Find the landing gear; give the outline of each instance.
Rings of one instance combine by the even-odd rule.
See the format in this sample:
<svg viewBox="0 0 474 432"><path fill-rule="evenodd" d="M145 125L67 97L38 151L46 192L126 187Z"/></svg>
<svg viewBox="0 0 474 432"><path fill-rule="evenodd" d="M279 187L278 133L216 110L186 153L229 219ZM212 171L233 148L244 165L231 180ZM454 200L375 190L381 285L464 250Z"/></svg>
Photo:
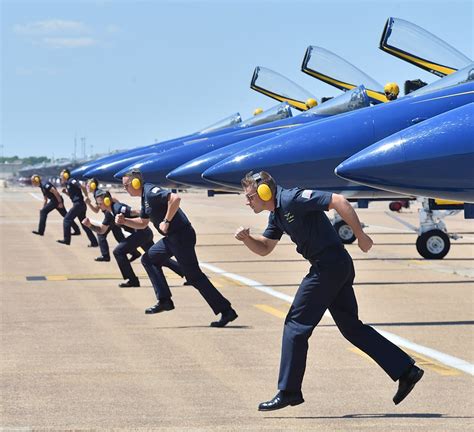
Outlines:
<svg viewBox="0 0 474 432"><path fill-rule="evenodd" d="M334 217L331 222L338 235L340 239L343 244L352 244L356 238L351 227L346 223L336 211L334 211Z"/></svg>
<svg viewBox="0 0 474 432"><path fill-rule="evenodd" d="M416 248L418 252L423 258L430 259L443 259L448 253L450 249L451 240L456 240L463 237L459 235L448 233L446 226L443 219L449 216L455 215L461 211L460 209L444 210L433 210L430 204L430 200L426 198L420 198L418 201L422 203L422 207L419 211L419 227L414 226L390 212L386 212L386 214L404 225L411 230L417 233L418 237L416 243Z"/></svg>
<svg viewBox="0 0 474 432"><path fill-rule="evenodd" d="M448 253L450 249L450 240L448 235L444 232L438 229L433 229L425 232L417 238L416 245L417 250L419 254L423 257L427 259L441 259L445 257Z"/></svg>
<svg viewBox="0 0 474 432"><path fill-rule="evenodd" d="M343 219L333 225L336 231L342 242L342 243L347 244L352 244L355 240L356 238L351 227L350 227Z"/></svg>
<svg viewBox="0 0 474 432"><path fill-rule="evenodd" d="M454 215L460 210L447 211L433 210L430 208L428 199L422 199L422 207L419 212L420 223L420 227L418 231L419 235L416 242L416 247L419 254L426 259L441 259L446 256L450 249L450 237L455 240L461 237L455 234L448 234L446 226L443 220L446 216Z"/></svg>

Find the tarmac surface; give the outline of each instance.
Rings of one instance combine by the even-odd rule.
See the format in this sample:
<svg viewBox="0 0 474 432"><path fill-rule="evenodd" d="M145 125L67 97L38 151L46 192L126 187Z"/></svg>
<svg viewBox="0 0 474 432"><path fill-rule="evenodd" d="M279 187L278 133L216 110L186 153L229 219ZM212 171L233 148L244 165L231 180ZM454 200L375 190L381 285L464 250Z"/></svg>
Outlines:
<svg viewBox="0 0 474 432"><path fill-rule="evenodd" d="M474 431L474 340L473 336L474 226L460 214L445 219L449 231L463 234L463 238L452 242L450 254L443 260L423 260L415 249L416 235L387 214L388 203L375 203L358 213L376 244L366 255L355 244L347 246L356 266L355 290L358 298L360 318L393 339L414 357L426 375L402 404L395 406L391 400L398 386L373 362L347 342L338 331L330 316L325 316L311 338L303 390L305 404L269 413L257 412L258 403L272 398L276 392L283 320L296 289L309 268L286 235L271 255L264 258L254 255L232 236L239 225L250 226L253 233L262 233L268 214L255 215L245 206L242 194L208 197L203 193L182 193L182 205L198 234L197 252L204 271L238 311L239 318L223 330L208 327L215 316L193 287L183 286L183 280L167 270L176 310L156 315L145 315L143 310L155 303L153 290L138 259L133 265L141 281L141 288L121 289L116 285L122 280L116 263L93 262L99 251L87 247L87 236L73 237L71 247L56 243L62 236L62 219L57 212L50 213L45 237L34 236L41 204L39 188L0 189L1 279L1 431L24 430L303 431ZM413 225L417 225L417 206L396 215ZM139 200L121 192L113 194L120 200L139 207ZM116 244L112 236L108 236L111 249ZM100 221L100 215L88 215Z"/></svg>

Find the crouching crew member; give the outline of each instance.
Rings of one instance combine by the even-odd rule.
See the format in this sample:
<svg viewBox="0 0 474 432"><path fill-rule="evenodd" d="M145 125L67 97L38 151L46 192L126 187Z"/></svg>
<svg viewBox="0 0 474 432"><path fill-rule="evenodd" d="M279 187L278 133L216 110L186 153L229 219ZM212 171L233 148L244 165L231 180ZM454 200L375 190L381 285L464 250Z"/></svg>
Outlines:
<svg viewBox="0 0 474 432"><path fill-rule="evenodd" d="M47 218L48 214L55 209L60 213L63 218L66 216L67 212L65 208L63 198L52 183L50 181L43 183L40 176L35 174L31 178L32 185L41 189L44 199L43 207L40 211L40 216L38 230L31 232L37 235L43 236L45 231ZM77 224L74 221L71 226L73 230L73 235L81 235L80 230Z"/></svg>
<svg viewBox="0 0 474 432"><path fill-rule="evenodd" d="M118 244L122 242L125 238L122 228L113 223L110 228L103 234L98 233L97 236L101 255L95 258L95 261L102 262L110 262L110 252L107 237L111 231ZM86 195L85 201L88 207L96 214L101 210L98 204L97 205L96 195L99 190L99 183L97 179L93 178L87 181L86 188L82 188ZM132 254L131 262L142 254L136 250ZM92 203L88 193L92 194L95 200L95 204ZM105 217L105 211L103 211Z"/></svg>
<svg viewBox="0 0 474 432"><path fill-rule="evenodd" d="M297 250L312 265L299 287L284 323L280 369L277 395L272 399L259 405L259 411L275 410L304 402L301 389L307 359L308 339L328 308L342 335L373 359L395 381L399 381L398 390L393 400L396 405L406 397L423 375L423 371L414 365L414 360L403 351L372 328L359 320L357 303L352 284L355 276L352 259L343 246L339 237L324 212L334 208L351 227L358 240L359 249L367 253L373 245L371 238L364 233L357 215L351 205L343 196L315 190L284 189L276 185L272 177L264 171L256 174L248 173L242 181L248 204L256 214L265 210L270 212L268 226L262 235L251 235L249 229L242 227L237 230L235 237L242 242L254 253L263 256L271 253L285 232L297 246Z"/></svg>
<svg viewBox="0 0 474 432"><path fill-rule="evenodd" d="M179 208L180 202L178 195L149 183L143 184L143 179L140 171L131 171L124 176L122 180L123 186L131 196L141 197L141 210L139 218L131 219L121 214L116 217L116 222L138 229L147 229L150 220L164 237L150 248L142 257L142 263L153 285L158 303L147 309L144 313L153 314L174 309L171 292L161 267L170 257L174 256L180 265L187 281L197 289L212 309L215 314L222 314L220 320L210 323L214 327L222 327L237 318L237 314L229 302L214 286L200 269L195 251L196 234L184 212Z"/></svg>
<svg viewBox="0 0 474 432"><path fill-rule="evenodd" d="M73 206L67 213L64 218L63 226L64 236L63 240L57 240L58 243L70 245L71 241L71 227L76 217L81 221L86 217L86 209L87 209L79 181L71 177L70 171L68 169L64 169L60 174L61 184L65 187L62 191L69 196L72 202ZM92 231L87 226L82 225L90 241L90 247L98 247L98 242Z"/></svg>
<svg viewBox="0 0 474 432"><path fill-rule="evenodd" d="M115 258L122 274L123 279L127 282L120 283L118 287L139 287L140 283L130 263L132 261L127 258L127 254L133 254L140 247L146 252L153 244L153 231L149 228L139 230L124 226L122 227L131 234L127 237L124 236L122 241L116 247L113 252ZM84 224L100 235L106 235L114 227L122 229L123 228L115 223L115 219L116 215L121 214L129 218L136 217L136 213L129 206L114 199L108 191L98 189L95 195L97 204L104 214L104 220L100 226L92 224L88 217L83 220ZM183 274L178 263L175 261L170 260L165 264L182 277Z"/></svg>

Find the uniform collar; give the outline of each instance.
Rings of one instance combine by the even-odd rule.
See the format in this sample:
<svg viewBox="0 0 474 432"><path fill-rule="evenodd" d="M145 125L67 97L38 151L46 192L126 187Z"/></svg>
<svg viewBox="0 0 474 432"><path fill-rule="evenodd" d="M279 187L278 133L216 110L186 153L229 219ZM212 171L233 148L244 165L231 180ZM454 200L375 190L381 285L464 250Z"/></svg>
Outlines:
<svg viewBox="0 0 474 432"><path fill-rule="evenodd" d="M275 209L279 208L281 205L281 194L283 190L283 188L277 185L276 188L275 205Z"/></svg>

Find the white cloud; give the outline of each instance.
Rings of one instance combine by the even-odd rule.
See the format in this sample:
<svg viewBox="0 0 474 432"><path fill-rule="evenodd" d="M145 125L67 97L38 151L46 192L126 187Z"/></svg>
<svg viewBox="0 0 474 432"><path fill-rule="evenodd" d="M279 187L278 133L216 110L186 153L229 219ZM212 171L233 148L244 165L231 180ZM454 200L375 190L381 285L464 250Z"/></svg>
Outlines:
<svg viewBox="0 0 474 432"><path fill-rule="evenodd" d="M91 46L97 44L97 42L94 38L86 37L61 37L63 38L55 37L49 37L41 39L45 45L56 48L74 48Z"/></svg>
<svg viewBox="0 0 474 432"><path fill-rule="evenodd" d="M84 23L77 21L72 21L56 19L52 19L50 20L40 21L24 24L16 24L13 29L15 33L28 36L48 35L57 34L82 34L90 32Z"/></svg>

